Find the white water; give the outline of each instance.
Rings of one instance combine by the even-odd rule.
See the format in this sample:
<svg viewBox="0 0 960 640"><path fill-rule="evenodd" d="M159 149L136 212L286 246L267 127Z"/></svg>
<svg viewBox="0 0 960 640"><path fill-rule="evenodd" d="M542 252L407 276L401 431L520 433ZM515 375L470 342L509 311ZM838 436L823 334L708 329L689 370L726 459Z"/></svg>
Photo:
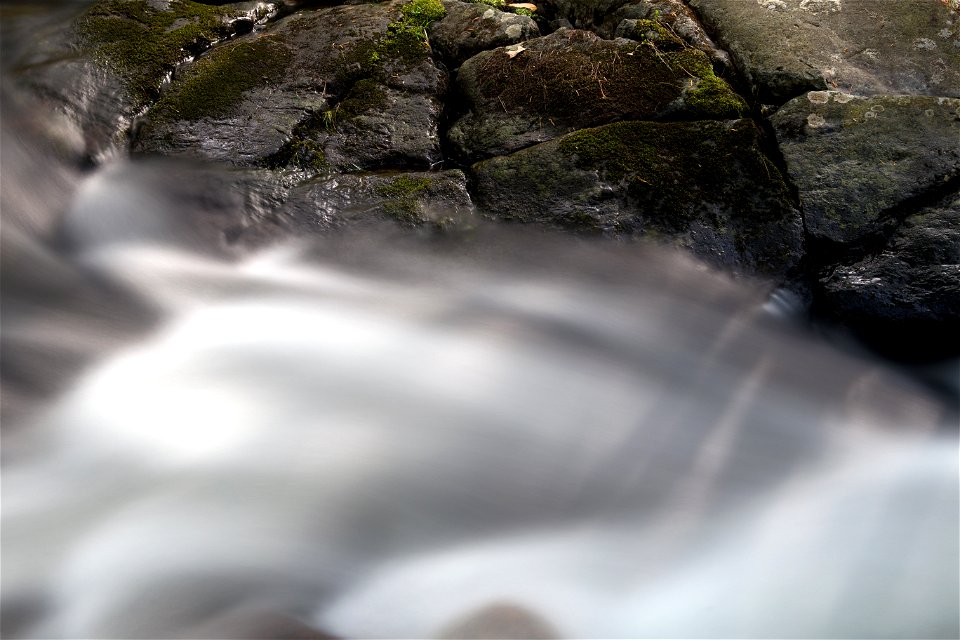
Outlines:
<svg viewBox="0 0 960 640"><path fill-rule="evenodd" d="M670 252L553 239L507 227L444 243L406 242L387 232L270 249L238 258L210 248L203 209L172 165L117 165L83 177L56 163L51 150L4 130L4 441L2 534L4 637L56 638L285 637L320 632L340 637L958 637L958 471L956 413L881 363L840 353L763 308L767 290L758 283L732 283Z"/></svg>

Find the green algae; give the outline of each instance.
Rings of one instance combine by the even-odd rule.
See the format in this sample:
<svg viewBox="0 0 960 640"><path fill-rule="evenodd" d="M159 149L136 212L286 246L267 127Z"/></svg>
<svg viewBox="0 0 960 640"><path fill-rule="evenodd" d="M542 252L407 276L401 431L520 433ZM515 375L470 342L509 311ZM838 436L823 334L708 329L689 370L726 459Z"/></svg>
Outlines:
<svg viewBox="0 0 960 640"><path fill-rule="evenodd" d="M76 27L83 44L92 48L97 59L124 77L134 98L142 105L156 98L161 81L175 66L189 56L230 35L229 19L239 17L225 8L198 3L190 0L170 0L169 10L159 10L140 0L101 0L96 2L77 20Z"/></svg>
<svg viewBox="0 0 960 640"><path fill-rule="evenodd" d="M156 108L158 117L190 120L227 115L233 106L240 101L244 92L256 87L279 81L282 77L292 57L291 52L280 40L265 36L256 39L240 41L220 47L195 63L185 74L185 79L179 83L159 101Z"/></svg>

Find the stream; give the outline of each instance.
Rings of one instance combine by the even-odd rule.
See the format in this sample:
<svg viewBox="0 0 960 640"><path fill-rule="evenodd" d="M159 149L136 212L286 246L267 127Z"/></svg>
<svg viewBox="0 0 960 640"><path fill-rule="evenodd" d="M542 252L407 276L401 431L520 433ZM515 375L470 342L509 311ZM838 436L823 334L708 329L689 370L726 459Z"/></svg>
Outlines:
<svg viewBox="0 0 960 640"><path fill-rule="evenodd" d="M234 170L218 165L114 156L84 161L75 128L59 114L44 112L10 78L28 72L30 35L73 16L72 3L4 3L2 136L3 638L316 638L957 637L960 528L955 390L941 375L937 384L811 330L801 302L764 282L730 278L680 254L658 247L563 236L480 221L443 237L375 224L322 236L262 237L252 246L226 249L216 242L251 205L233 191Z"/></svg>

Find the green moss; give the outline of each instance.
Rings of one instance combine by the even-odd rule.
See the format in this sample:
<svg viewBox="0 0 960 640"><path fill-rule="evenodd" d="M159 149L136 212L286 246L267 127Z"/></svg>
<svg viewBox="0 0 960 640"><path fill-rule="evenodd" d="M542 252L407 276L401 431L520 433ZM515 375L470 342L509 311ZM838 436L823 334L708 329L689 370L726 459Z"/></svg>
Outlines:
<svg viewBox="0 0 960 640"><path fill-rule="evenodd" d="M388 199L383 205L383 211L399 221L409 224L419 224L424 221L420 209L420 200L429 190L433 182L432 178L414 178L407 176L400 176L390 181L378 185L375 190L377 194Z"/></svg>
<svg viewBox="0 0 960 640"><path fill-rule="evenodd" d="M514 14L530 17L535 17L535 12L526 8L521 7L517 8L514 8L513 11Z"/></svg>
<svg viewBox="0 0 960 640"><path fill-rule="evenodd" d="M483 4L498 8L503 8L506 4L505 0L469 0L473 3L479 4Z"/></svg>
<svg viewBox="0 0 960 640"><path fill-rule="evenodd" d="M372 110L384 109L388 104L387 98L382 86L376 81L368 78L357 81L341 102L337 105L334 115L335 120L353 117Z"/></svg>
<svg viewBox="0 0 960 640"><path fill-rule="evenodd" d="M426 35L426 28L432 22L442 18L447 14L441 0L413 0L401 7L401 18L388 26L386 35L379 44L384 54L390 58L412 63L420 61L428 55L430 50Z"/></svg>
<svg viewBox="0 0 960 640"><path fill-rule="evenodd" d="M625 36L640 42L653 46L658 50L663 51L679 50L687 47L683 40L660 22L656 20L646 19L637 19L632 31Z"/></svg>
<svg viewBox="0 0 960 640"><path fill-rule="evenodd" d="M237 16L225 8L202 4L188 0L171 0L167 11L157 10L141 0L100 0L92 5L77 21L77 29L83 43L93 48L97 59L114 70L126 79L134 98L142 104L156 98L161 81L174 67L192 53L197 53L230 34L228 19Z"/></svg>
<svg viewBox="0 0 960 640"><path fill-rule="evenodd" d="M281 79L292 56L290 52L282 42L269 37L263 37L253 40L239 41L219 48L200 60L186 72L185 79L163 97L156 107L158 117L193 120L205 117L227 115L232 107L239 102L244 92L255 87L264 85Z"/></svg>
<svg viewBox="0 0 960 640"><path fill-rule="evenodd" d="M693 117L716 118L738 118L744 115L748 109L747 103L729 87L725 81L711 73L701 78L693 89L686 94L685 101Z"/></svg>
<svg viewBox="0 0 960 640"><path fill-rule="evenodd" d="M661 114L680 97L684 86L689 80L713 76L712 68L705 54L693 48L665 54L640 43L627 45L612 41L599 41L579 32L570 32L568 46L541 52L525 52L512 58L501 52L492 52L483 56L475 73L480 98L492 108L511 114L539 115L559 123L599 123L630 118L651 118Z"/></svg>
<svg viewBox="0 0 960 640"><path fill-rule="evenodd" d="M385 33L381 36L358 41L348 48L341 51L339 56L332 61L329 69L334 75L334 88L337 92L346 90L358 81L369 78L384 80L389 71L390 67L397 63L408 65L419 63L431 54L425 29L432 22L443 17L446 12L440 0L414 0L401 7L399 18L388 25Z"/></svg>

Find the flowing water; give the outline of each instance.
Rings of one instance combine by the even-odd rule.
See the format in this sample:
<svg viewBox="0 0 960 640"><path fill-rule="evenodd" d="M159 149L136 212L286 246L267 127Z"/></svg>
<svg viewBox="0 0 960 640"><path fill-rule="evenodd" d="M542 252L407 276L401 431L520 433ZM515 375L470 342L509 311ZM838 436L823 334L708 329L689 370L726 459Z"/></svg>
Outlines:
<svg viewBox="0 0 960 640"><path fill-rule="evenodd" d="M75 136L53 113L37 112L5 79L3 125L3 636L36 638L387 637L958 637L958 468L955 406L879 361L839 350L808 333L764 283L735 282L663 249L577 241L485 225L438 240L378 229L327 238L269 243L255 250L230 252L215 242L233 199L214 187L229 169L116 159L89 170L68 161ZM7 13L6 59L18 44ZM51 7L30 19L62 20Z"/></svg>

